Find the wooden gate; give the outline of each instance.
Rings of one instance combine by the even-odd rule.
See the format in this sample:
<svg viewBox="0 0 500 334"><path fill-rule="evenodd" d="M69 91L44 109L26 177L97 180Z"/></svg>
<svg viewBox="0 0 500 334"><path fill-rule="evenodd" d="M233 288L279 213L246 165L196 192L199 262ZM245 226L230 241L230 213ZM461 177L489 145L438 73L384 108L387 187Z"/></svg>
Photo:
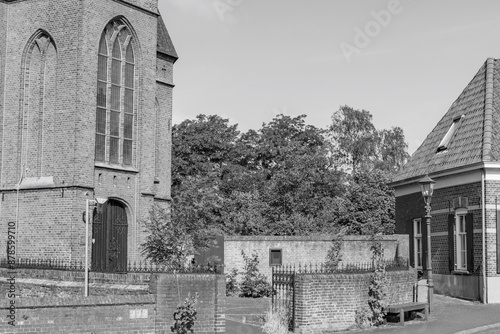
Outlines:
<svg viewBox="0 0 500 334"><path fill-rule="evenodd" d="M92 230L94 242L92 246L92 271L103 272L126 272L127 268L127 246L128 226L126 210L123 204L115 200L109 200L104 204L100 213L94 210Z"/></svg>

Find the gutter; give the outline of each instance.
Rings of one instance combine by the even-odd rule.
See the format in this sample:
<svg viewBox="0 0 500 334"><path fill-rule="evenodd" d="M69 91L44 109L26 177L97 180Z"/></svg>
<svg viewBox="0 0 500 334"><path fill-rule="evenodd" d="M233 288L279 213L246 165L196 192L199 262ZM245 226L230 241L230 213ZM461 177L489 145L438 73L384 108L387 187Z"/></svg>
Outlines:
<svg viewBox="0 0 500 334"><path fill-rule="evenodd" d="M488 303L487 289L486 266L486 238L485 231L486 227L485 210L485 172L484 168L481 172L481 186L482 190L481 196L482 218L482 265L483 287L483 303L486 304Z"/></svg>

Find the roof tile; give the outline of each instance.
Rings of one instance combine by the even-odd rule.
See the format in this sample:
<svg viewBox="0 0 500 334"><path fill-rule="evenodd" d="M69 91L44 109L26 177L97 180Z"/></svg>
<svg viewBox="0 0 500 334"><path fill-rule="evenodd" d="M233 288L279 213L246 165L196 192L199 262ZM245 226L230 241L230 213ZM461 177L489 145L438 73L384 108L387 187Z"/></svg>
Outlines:
<svg viewBox="0 0 500 334"><path fill-rule="evenodd" d="M498 113L492 113L492 109L499 110L500 104L500 72L498 60L488 59L471 81L455 101L443 117L412 156L399 174L394 178L395 182L422 176L426 174L469 165L483 161L483 152L487 159L498 159L500 155L500 122ZM484 128L486 115L486 99L487 87L489 92L494 92L493 99L488 100L493 107L488 108L492 119L490 122L491 134L486 136L491 143L491 151L488 145L483 145ZM447 149L441 152L437 152L438 146L455 119L463 115L463 117L458 121L456 130L448 145ZM489 81L487 85L487 71L489 75Z"/></svg>

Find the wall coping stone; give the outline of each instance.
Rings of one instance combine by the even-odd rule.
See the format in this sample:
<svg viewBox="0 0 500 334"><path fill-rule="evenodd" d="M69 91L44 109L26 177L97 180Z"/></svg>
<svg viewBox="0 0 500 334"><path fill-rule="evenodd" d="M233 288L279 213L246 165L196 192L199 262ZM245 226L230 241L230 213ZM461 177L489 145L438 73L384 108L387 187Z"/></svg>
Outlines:
<svg viewBox="0 0 500 334"><path fill-rule="evenodd" d="M58 281L45 279L23 278L15 278L15 284L27 284L31 285L52 286L66 288L77 288L84 287L84 282L66 281ZM148 291L149 285L136 285L118 284L96 283L89 283L89 286L93 288L112 289L122 290L137 291ZM10 283L9 279L0 276L0 283Z"/></svg>
<svg viewBox="0 0 500 334"><path fill-rule="evenodd" d="M135 305L154 304L156 303L156 299L154 295L139 295L135 296L115 295L109 295L105 296L90 296L86 297L82 296L72 296L72 298L45 297L39 298L31 298L15 299L15 309L30 308L51 308L74 307L85 307L106 306L129 305ZM1 301L0 302L0 309L9 309L11 300L6 299Z"/></svg>
<svg viewBox="0 0 500 334"><path fill-rule="evenodd" d="M331 235L300 236L267 236L263 235L261 236L225 236L223 241L290 241L331 241L337 236ZM348 235L340 238L345 241L365 241L370 242L374 241L373 236L357 235ZM392 235L383 235L377 236L377 241L395 241L399 240L398 236L408 236L405 234L402 235L396 234Z"/></svg>

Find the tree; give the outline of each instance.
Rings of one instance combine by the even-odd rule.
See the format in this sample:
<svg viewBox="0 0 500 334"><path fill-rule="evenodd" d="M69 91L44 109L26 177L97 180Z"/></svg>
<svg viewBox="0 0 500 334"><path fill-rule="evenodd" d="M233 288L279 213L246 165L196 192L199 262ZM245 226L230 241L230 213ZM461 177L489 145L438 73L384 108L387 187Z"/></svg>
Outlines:
<svg viewBox="0 0 500 334"><path fill-rule="evenodd" d="M369 168L375 159L378 140L378 134L372 122L372 116L369 111L363 110L357 110L347 106L341 106L339 110L333 114L331 124L329 130L330 135L333 140L334 150L334 155L339 162L348 166L352 173L356 173L359 168Z"/></svg>
<svg viewBox="0 0 500 334"><path fill-rule="evenodd" d="M185 176L190 176L201 175L213 172L216 168L221 174L217 176L221 178L224 171L224 165L231 161L234 153L235 142L240 133L237 129L237 125L229 125L228 119L224 119L216 115L210 115L208 116L200 114L193 120L186 120L178 125L174 125L172 131L172 165L173 187L177 186Z"/></svg>
<svg viewBox="0 0 500 334"><path fill-rule="evenodd" d="M173 203L172 218L175 224L184 226L186 233L191 236L194 250L207 249L215 239L215 236L222 233L222 222L220 212L223 206L224 199L219 194L218 184L220 181L217 177L219 171L213 171L213 173L207 173L207 175L197 176L189 176L185 177L180 185L176 187L177 191L173 199Z"/></svg>
<svg viewBox="0 0 500 334"><path fill-rule="evenodd" d="M336 223L347 228L347 234L372 235L379 234L393 234L395 227L395 203L394 190L386 185L389 181L388 174L378 170L367 173L356 172L344 198L340 199L339 214Z"/></svg>
<svg viewBox="0 0 500 334"><path fill-rule="evenodd" d="M384 170L392 174L397 173L409 159L409 155L407 151L408 145L405 141L404 131L399 127L393 127L389 130L385 129L379 132L378 158L379 157L376 167L381 170Z"/></svg>

